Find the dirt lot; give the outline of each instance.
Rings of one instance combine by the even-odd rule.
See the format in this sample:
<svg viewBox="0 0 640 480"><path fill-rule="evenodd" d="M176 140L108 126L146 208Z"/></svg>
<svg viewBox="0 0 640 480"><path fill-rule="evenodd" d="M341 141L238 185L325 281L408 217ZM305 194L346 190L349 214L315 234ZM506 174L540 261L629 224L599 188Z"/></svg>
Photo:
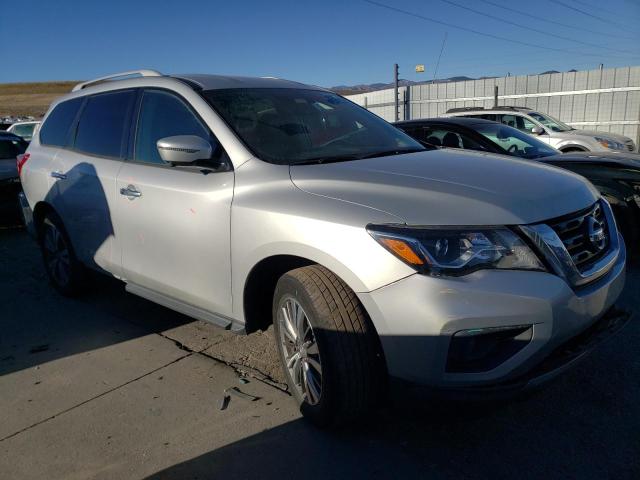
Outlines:
<svg viewBox="0 0 640 480"><path fill-rule="evenodd" d="M79 82L73 81L63 81L59 82L20 83L8 84L0 84L0 117L11 115L31 115L38 118L44 114L53 100L63 94L70 92L74 85Z"/></svg>
<svg viewBox="0 0 640 480"><path fill-rule="evenodd" d="M428 403L420 406L388 408L363 423L338 432L319 432L302 421L283 387L270 332L241 337L175 313L124 292L121 283L105 278L96 279L88 296L73 300L60 297L48 287L36 246L20 228L2 228L0 236L0 479L62 478L169 479L216 478L572 478L640 478L640 325L634 322L565 375L532 396L488 405ZM621 305L640 311L640 270L631 271ZM234 386L260 398L252 402L233 397L227 410L217 408L224 389Z"/></svg>

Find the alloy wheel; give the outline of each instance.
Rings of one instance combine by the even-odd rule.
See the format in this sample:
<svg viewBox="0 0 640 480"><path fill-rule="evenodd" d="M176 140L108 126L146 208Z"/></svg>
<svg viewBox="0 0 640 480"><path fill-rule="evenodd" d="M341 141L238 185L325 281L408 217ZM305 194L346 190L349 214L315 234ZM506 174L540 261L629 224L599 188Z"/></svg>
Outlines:
<svg viewBox="0 0 640 480"><path fill-rule="evenodd" d="M67 285L70 279L71 271L70 253L64 237L58 228L52 224L47 224L43 240L43 245L45 253L45 261L49 272L54 281L61 286Z"/></svg>
<svg viewBox="0 0 640 480"><path fill-rule="evenodd" d="M315 405L319 403L322 393L322 365L318 346L314 332L308 317L300 303L292 297L286 297L281 303L277 313L277 318L279 329L279 338L284 356L286 368L300 397L310 405Z"/></svg>

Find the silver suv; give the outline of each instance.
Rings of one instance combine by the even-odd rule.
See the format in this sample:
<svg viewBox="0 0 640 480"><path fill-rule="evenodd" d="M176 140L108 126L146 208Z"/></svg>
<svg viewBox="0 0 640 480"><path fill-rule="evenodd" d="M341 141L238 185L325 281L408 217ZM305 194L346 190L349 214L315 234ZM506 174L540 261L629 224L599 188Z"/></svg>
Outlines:
<svg viewBox="0 0 640 480"><path fill-rule="evenodd" d="M612 332L621 321L612 308L624 284L625 251L609 206L583 177L541 164L454 150L428 149L370 112L327 90L278 79L203 75L165 76L153 71L140 71L77 85L72 93L54 102L20 164L25 218L40 243L51 285L67 296L82 291L87 266L123 280L128 291L188 315L244 334L274 325L277 347L291 392L305 416L320 425L339 423L365 412L379 401L393 378L396 385L471 392L524 387L553 376L601 337L595 331Z"/></svg>
<svg viewBox="0 0 640 480"><path fill-rule="evenodd" d="M500 106L492 109L488 109L472 107L456 108L448 110L446 116L460 116L485 119L502 123L534 136L540 140L563 152L592 151L612 151L637 152L637 147L631 138L621 135L605 132L576 129L546 114L537 112L525 107L514 107Z"/></svg>

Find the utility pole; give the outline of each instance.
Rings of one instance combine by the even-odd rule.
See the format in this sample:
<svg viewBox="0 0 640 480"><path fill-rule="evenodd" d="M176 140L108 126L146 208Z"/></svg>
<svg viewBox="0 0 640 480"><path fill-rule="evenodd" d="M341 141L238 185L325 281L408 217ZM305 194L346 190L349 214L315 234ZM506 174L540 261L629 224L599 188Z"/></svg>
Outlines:
<svg viewBox="0 0 640 480"><path fill-rule="evenodd" d="M399 120L399 97L398 99L399 93L399 67L397 63L394 66L394 94L395 116L395 121L398 122Z"/></svg>

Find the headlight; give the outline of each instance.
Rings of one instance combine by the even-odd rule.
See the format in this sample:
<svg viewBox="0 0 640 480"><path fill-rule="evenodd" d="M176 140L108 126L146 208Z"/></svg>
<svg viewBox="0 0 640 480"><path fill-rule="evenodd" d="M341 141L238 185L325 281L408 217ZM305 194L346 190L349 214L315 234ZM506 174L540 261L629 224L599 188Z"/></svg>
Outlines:
<svg viewBox="0 0 640 480"><path fill-rule="evenodd" d="M599 143L604 147L609 149L620 150L624 150L625 148L624 144L621 143L613 140L602 137L597 137L596 135L595 140Z"/></svg>
<svg viewBox="0 0 640 480"><path fill-rule="evenodd" d="M535 254L518 235L507 227L449 228L415 228L396 225L370 225L366 228L376 241L404 262L420 272L437 276L442 275L458 276L467 274L480 269L505 269L546 271L545 267Z"/></svg>

